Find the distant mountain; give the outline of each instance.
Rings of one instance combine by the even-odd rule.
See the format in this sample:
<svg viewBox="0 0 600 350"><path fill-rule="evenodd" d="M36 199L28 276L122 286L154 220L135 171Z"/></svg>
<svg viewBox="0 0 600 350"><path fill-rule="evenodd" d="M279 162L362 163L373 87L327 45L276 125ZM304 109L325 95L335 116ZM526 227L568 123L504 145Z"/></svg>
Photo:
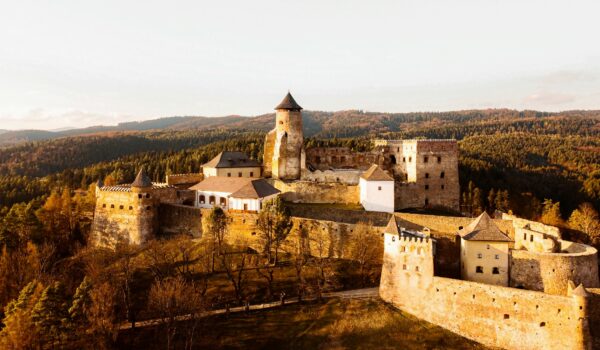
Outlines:
<svg viewBox="0 0 600 350"><path fill-rule="evenodd" d="M0 134L2 134L6 132L8 132L8 130L0 129Z"/></svg>
<svg viewBox="0 0 600 350"><path fill-rule="evenodd" d="M382 113L351 110L334 112L312 111L303 111L304 135L308 137L333 138L366 136L391 137L439 137L461 138L464 133L475 131L483 127L505 131L517 131L525 129L543 129L554 128L553 133L564 133L567 124L573 128L573 121L577 121L576 125L581 128L580 134L598 134L600 130L600 111L569 111L553 113L534 111L521 111L505 109L487 109L443 112ZM217 129L230 130L240 130L267 131L273 128L275 115L271 113L252 117L234 115L221 117L170 117L137 122L121 123L115 126L98 126L60 131L24 130L0 132L0 146L9 146L23 142L46 140L74 136L96 135L118 132L133 133L145 131L187 131L191 130L206 131ZM427 134L419 133L427 129Z"/></svg>

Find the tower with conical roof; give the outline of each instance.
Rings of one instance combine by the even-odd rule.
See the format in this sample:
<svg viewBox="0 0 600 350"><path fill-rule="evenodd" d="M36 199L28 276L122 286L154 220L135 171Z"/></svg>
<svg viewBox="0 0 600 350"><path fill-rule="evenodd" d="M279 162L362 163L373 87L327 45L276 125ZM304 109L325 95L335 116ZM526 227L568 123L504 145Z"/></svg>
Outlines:
<svg viewBox="0 0 600 350"><path fill-rule="evenodd" d="M280 104L275 107L276 113L275 124L275 128L266 135L263 159L264 171L265 176L270 176L277 179L288 180L299 179L301 174L301 161L303 150L303 141L302 108L294 99L289 91Z"/></svg>

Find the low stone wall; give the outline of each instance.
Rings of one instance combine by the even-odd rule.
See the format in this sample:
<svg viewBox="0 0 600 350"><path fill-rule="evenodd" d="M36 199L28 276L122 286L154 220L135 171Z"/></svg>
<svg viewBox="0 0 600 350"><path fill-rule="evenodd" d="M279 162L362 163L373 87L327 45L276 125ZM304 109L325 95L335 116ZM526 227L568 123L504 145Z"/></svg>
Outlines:
<svg viewBox="0 0 600 350"><path fill-rule="evenodd" d="M510 261L510 286L545 292L550 294L563 295L567 294L569 279L577 285L582 284L590 289L599 287L597 250L591 246L565 241L561 241L564 251L563 253L548 253L532 252L525 250L512 250Z"/></svg>
<svg viewBox="0 0 600 350"><path fill-rule="evenodd" d="M369 212L362 210L353 210L315 205L305 205L301 204L295 205L293 204L289 206L292 216L297 217L318 220L322 220L343 223L355 224L359 222L371 223L375 226L386 226L390 218L390 214L381 212Z"/></svg>
<svg viewBox="0 0 600 350"><path fill-rule="evenodd" d="M438 277L433 277L433 282L429 288L408 288L397 283L398 278L395 274L398 269L394 262L384 261L380 291L382 299L422 319L441 326L466 337L490 346L512 349L587 349L591 345L584 302L575 297L556 296L543 293Z"/></svg>
<svg viewBox="0 0 600 350"><path fill-rule="evenodd" d="M407 213L395 213L396 216L404 221L409 222L420 227L427 227L433 230L446 233L455 234L462 227L468 226L475 218L444 216ZM494 222L498 227L502 231L513 238L514 232L511 222L506 220L494 219Z"/></svg>
<svg viewBox="0 0 600 350"><path fill-rule="evenodd" d="M189 185L188 187L203 181L204 177L203 173L189 173L187 174L174 174L166 176L166 183L173 186L182 187Z"/></svg>
<svg viewBox="0 0 600 350"><path fill-rule="evenodd" d="M159 206L158 210L159 224L160 222L159 231L162 234L186 234L198 238L202 237L202 212L200 208L190 206L174 204L166 204L164 203Z"/></svg>
<svg viewBox="0 0 600 350"><path fill-rule="evenodd" d="M302 203L344 203L355 204L360 203L360 193L358 185L349 185L338 183L324 183L305 181L297 181L287 182L271 179L271 184L281 191L281 197L286 201Z"/></svg>

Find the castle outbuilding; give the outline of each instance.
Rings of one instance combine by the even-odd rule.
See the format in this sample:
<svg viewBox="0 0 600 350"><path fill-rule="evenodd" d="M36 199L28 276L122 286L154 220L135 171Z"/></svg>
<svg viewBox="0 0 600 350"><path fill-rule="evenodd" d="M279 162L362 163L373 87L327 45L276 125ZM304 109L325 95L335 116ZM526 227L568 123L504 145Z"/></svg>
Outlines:
<svg viewBox="0 0 600 350"><path fill-rule="evenodd" d="M280 191L275 188L263 179L258 179L239 177L222 177L216 176L209 177L203 181L189 188L197 193L195 203L196 207L205 208L211 208L218 206L225 210L232 210L256 212L262 210L262 203L273 198L278 195Z"/></svg>
<svg viewBox="0 0 600 350"><path fill-rule="evenodd" d="M302 107L297 103L289 92L277 107L275 107L276 113L275 121L276 123L275 128L266 135L264 147L263 163L265 176L283 180L296 180L300 178L301 174L302 160L304 152L303 143L303 138Z"/></svg>
<svg viewBox="0 0 600 350"><path fill-rule="evenodd" d="M472 281L483 283L505 286L509 286L509 245L513 240L500 230L485 211L470 224L458 232L461 238L461 273L462 279Z"/></svg>
<svg viewBox="0 0 600 350"><path fill-rule="evenodd" d="M393 214L394 210L394 201L395 197L394 192L394 179L377 165L373 164L369 169L360 176L359 184L360 190L360 202L364 209L368 211L388 212Z"/></svg>
<svg viewBox="0 0 600 350"><path fill-rule="evenodd" d="M262 166L258 161L250 158L244 153L244 152L234 151L222 151L218 155L208 162L202 165L203 176L206 178L214 176L229 177L237 177L260 178Z"/></svg>

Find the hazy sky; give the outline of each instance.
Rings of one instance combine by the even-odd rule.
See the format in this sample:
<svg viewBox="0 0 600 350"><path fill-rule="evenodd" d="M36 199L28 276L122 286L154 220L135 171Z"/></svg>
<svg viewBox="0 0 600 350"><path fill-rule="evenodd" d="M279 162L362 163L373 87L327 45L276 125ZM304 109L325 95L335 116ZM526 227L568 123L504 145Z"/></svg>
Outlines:
<svg viewBox="0 0 600 350"><path fill-rule="evenodd" d="M271 112L289 88L304 109L315 110L360 109L391 112L434 111L495 107L549 110L600 109L600 1L460 0L362 1L164 1L0 0L0 129L42 128L47 129L105 124L178 115L216 116L233 114L254 115Z"/></svg>

